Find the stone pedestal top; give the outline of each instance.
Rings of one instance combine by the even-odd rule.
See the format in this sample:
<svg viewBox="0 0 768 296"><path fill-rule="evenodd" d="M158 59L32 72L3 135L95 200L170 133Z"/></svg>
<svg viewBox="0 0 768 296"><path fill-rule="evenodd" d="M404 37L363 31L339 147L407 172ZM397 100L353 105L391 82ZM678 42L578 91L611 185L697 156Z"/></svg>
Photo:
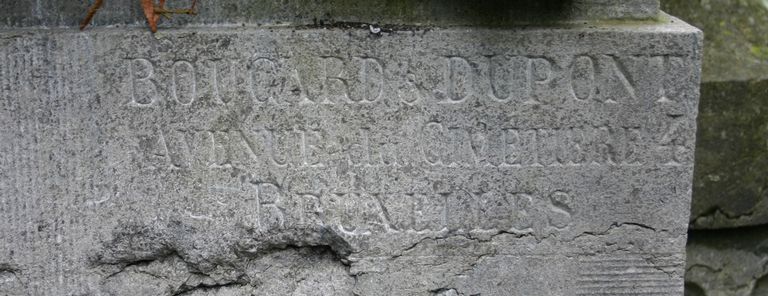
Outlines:
<svg viewBox="0 0 768 296"><path fill-rule="evenodd" d="M477 25L504 26L520 24L549 24L607 20L643 20L656 18L659 13L659 0L627 0L623 1L609 0L546 0L542 1L526 0L491 0L477 1L455 0L301 0L268 1L260 0L199 0L198 4L199 12L198 16L175 16L173 20L163 20L164 26L212 24L227 25L310 25L347 22L375 23L394 25ZM12 27L27 26L44 26L48 27L77 26L84 16L91 1L51 0L23 0L0 2L0 26ZM139 0L104 0L104 6L93 21L95 26L119 26L145 24ZM190 6L192 0L168 0L167 6L181 8Z"/></svg>

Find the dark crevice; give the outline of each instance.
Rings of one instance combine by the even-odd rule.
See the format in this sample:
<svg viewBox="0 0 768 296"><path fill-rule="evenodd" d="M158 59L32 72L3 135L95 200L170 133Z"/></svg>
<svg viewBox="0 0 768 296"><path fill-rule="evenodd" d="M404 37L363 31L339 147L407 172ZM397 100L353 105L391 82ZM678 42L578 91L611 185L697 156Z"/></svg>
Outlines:
<svg viewBox="0 0 768 296"><path fill-rule="evenodd" d="M751 218L754 214L754 209L751 211L745 213L739 214L730 213L717 206L714 206L693 218L691 220L690 226L693 228L703 224L705 225L711 223L703 223L700 221L707 219L715 219L719 216L721 216L728 220L739 220L745 218Z"/></svg>
<svg viewBox="0 0 768 296"><path fill-rule="evenodd" d="M463 295L459 293L458 293L456 289L450 288L438 288L440 289L435 289L428 291L432 294L430 295L441 296L445 295L448 296L454 296Z"/></svg>
<svg viewBox="0 0 768 296"><path fill-rule="evenodd" d="M699 268L707 270L712 273L718 273L722 271L722 269L718 268L714 268L710 266L702 264L692 264L686 268L686 272L689 272L693 270L694 269Z"/></svg>
<svg viewBox="0 0 768 296"><path fill-rule="evenodd" d="M0 272L6 272L14 274L20 273L21 271L21 269L17 266L13 264L7 263L0 263Z"/></svg>
<svg viewBox="0 0 768 296"><path fill-rule="evenodd" d="M242 278L235 281L225 283L208 285L206 284L200 284L192 286L184 285L178 289L179 290L174 293L170 295L177 296L188 295L192 293L201 291L210 292L214 292L224 288L230 288L245 287L249 286L248 282Z"/></svg>
<svg viewBox="0 0 768 296"><path fill-rule="evenodd" d="M684 295L687 296L706 296L704 289L695 283L689 282L686 281L684 287Z"/></svg>
<svg viewBox="0 0 768 296"><path fill-rule="evenodd" d="M735 249L748 251L757 255L768 255L768 243L759 243L762 242L768 242L768 225L760 225L756 226L748 226L735 228L717 229L689 229L688 234L688 245L703 245L711 247L718 250Z"/></svg>
<svg viewBox="0 0 768 296"><path fill-rule="evenodd" d="M759 279L755 282L755 285L751 294L753 296L763 296L768 295L768 275L764 275Z"/></svg>

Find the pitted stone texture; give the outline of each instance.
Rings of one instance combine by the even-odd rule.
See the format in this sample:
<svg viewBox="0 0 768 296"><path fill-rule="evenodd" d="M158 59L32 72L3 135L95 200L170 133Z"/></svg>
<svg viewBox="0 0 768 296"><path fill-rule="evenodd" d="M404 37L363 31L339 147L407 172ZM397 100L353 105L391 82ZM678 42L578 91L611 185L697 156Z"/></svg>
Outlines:
<svg viewBox="0 0 768 296"><path fill-rule="evenodd" d="M580 22L594 20L636 19L655 19L659 13L659 0L540 0L536 1L524 0L469 1L463 0L369 0L365 1L333 0L318 1L314 0L257 1L245 0L227 0L205 1L199 0L198 4L199 12L195 17L174 16L174 20L163 19L162 26L168 27L190 24L276 24L310 25L335 22L354 22L413 25L502 25L528 23L541 23ZM47 26L51 27L79 25L92 1L54 0L20 0L0 2L0 26ZM143 25L145 21L139 0L104 0L104 5L93 21L95 25ZM191 5L192 0L168 0L169 7L186 8Z"/></svg>
<svg viewBox="0 0 768 296"><path fill-rule="evenodd" d="M142 30L95 29L82 34L71 30L17 30L2 32L0 68L0 208L2 212L0 256L0 291L12 295L143 295L466 295L683 294L684 251L690 199L702 34L697 30L677 21L663 25L511 29L442 29L372 33L368 30L273 28L169 30L154 36Z"/></svg>

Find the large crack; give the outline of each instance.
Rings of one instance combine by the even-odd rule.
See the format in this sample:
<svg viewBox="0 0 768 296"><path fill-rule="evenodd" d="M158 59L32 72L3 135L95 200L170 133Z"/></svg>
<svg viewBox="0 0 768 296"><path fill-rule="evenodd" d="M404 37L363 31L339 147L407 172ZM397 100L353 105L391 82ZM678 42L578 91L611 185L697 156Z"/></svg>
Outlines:
<svg viewBox="0 0 768 296"><path fill-rule="evenodd" d="M212 241L209 247L196 248L195 238L206 237L209 233L199 233L195 230L179 224L170 223L169 225L141 226L124 226L114 232L111 240L104 242L100 249L91 259L92 266L107 271L102 278L102 285L120 285L126 281L116 281L116 277L134 278L139 275L146 275L174 287L167 295L191 295L197 291L215 292L225 288L253 288L279 281L263 279L273 275L275 269L293 271L300 270L318 270L317 274L342 271L345 277L357 279L350 271L350 263L347 257L354 251L347 240L331 229L319 227L299 229L282 229L278 232L259 232L248 229L233 230L233 235L219 241ZM301 275L288 274L297 277L293 289L306 289L304 280L312 275ZM332 283L339 285L338 289L351 289L355 286L345 287L343 280ZM181 280L173 277L174 271L187 276Z"/></svg>
<svg viewBox="0 0 768 296"><path fill-rule="evenodd" d="M379 271L353 270L356 260L354 255L362 254L353 247L350 239L334 229L320 226L259 232L249 228L226 229L226 234L218 236L209 228L197 229L177 223L172 222L159 225L125 225L113 233L111 240L105 241L92 260L94 266L108 271L103 278L103 284L112 284L111 279L124 276L134 281L138 275L145 275L162 282L168 282L172 287L167 296L188 295L225 293L231 289L260 290L271 281L286 284L293 290L314 288L322 279L314 279L312 274L338 273L346 278L323 286L332 286L328 293L333 294L338 289L354 294L363 276ZM466 244L491 246L500 240L535 238L538 243L550 239L557 234L544 236L528 231L494 231L480 234L462 233L447 233L421 238L400 248L395 254L385 257L387 261L409 256L413 252L426 248L431 244L451 243L452 239L464 240ZM454 266L455 276L465 276L472 273L490 257L498 256L499 249L488 248L467 254L460 266ZM644 224L629 222L621 223L615 222L604 230L582 233L573 238L606 235L624 226L655 232L664 231ZM182 264L178 271L186 277L180 280L167 272L174 264ZM451 288L434 295L462 295L458 290ZM117 286L127 281L115 281Z"/></svg>

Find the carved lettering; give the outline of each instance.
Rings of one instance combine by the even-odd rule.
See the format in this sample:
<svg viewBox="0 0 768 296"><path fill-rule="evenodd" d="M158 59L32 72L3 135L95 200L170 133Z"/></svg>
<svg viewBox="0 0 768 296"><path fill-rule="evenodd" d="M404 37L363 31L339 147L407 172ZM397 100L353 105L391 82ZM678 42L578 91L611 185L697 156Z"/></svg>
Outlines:
<svg viewBox="0 0 768 296"><path fill-rule="evenodd" d="M502 56L493 56L488 57L489 63L489 80L491 88L491 96L496 100L504 102L511 101L521 103L529 97L530 93L530 64L528 58L517 56L510 57Z"/></svg>
<svg viewBox="0 0 768 296"><path fill-rule="evenodd" d="M441 103L462 104L475 97L490 102L529 105L551 105L565 102L570 98L584 104L636 104L644 101L660 103L679 102L685 95L679 86L685 84L692 65L686 57L666 55L658 56L623 56L603 54L584 54L571 57L552 57L536 55L489 54L481 56L446 56L423 61L403 60L386 61L379 57L364 54L351 57L329 56L292 56L276 58L258 57L249 59L223 58L194 61L177 60L166 67L155 67L166 63L137 58L127 60L130 106L152 106L166 94L178 104L188 106L198 99L210 99L221 105L227 105L234 99L250 96L252 104L357 104L397 100L407 105ZM18 59L8 56L9 69L13 69L12 64L27 63L24 55L15 55ZM394 91L392 96L385 96L387 91ZM169 79L167 85L157 83ZM657 73L651 76L643 73Z"/></svg>
<svg viewBox="0 0 768 296"><path fill-rule="evenodd" d="M279 93L279 89L281 82L277 74L277 66L274 60L266 58L256 58L250 65L249 69L250 85L250 93L252 98L255 103L263 103L275 100L275 99Z"/></svg>
<svg viewBox="0 0 768 296"><path fill-rule="evenodd" d="M363 57L361 58L356 58L360 68L358 73L357 80L356 94L350 97L350 100L354 102L373 102L379 100L383 94L385 83L384 68L381 62L376 59L367 57Z"/></svg>
<svg viewBox="0 0 768 296"><path fill-rule="evenodd" d="M344 60L337 57L324 57L323 59L325 72L324 87L326 97L323 103L333 103L349 101L349 82L345 77L346 73Z"/></svg>
<svg viewBox="0 0 768 296"><path fill-rule="evenodd" d="M604 56L604 60L607 65L605 71L606 75L600 85L605 85L609 88L613 87L612 91L606 92L609 96L605 98L605 103L617 103L619 99L622 103L629 102L637 102L638 100L635 88L629 77L629 72L626 67L618 57L614 56ZM624 94L617 93L618 89L622 89Z"/></svg>
<svg viewBox="0 0 768 296"><path fill-rule="evenodd" d="M195 67L190 62L184 61L176 61L172 67L171 92L176 102L187 106L193 103L197 95L197 89Z"/></svg>
<svg viewBox="0 0 768 296"><path fill-rule="evenodd" d="M684 122L682 116L669 116L670 120L665 124L664 133L659 137L657 150L659 150L660 161L666 165L675 166L692 163L691 149L688 146L684 131Z"/></svg>
<svg viewBox="0 0 768 296"><path fill-rule="evenodd" d="M227 131L209 131L208 133L210 138L211 144L210 150L211 154L210 159L210 168L228 168L232 166L231 154L231 150L229 134Z"/></svg>
<svg viewBox="0 0 768 296"><path fill-rule="evenodd" d="M472 89L472 80L471 75L474 73L472 67L466 59L461 57L448 57L446 60L445 73L444 71L445 90L438 93L438 98L441 102L452 103L459 103L464 102L471 93Z"/></svg>
<svg viewBox="0 0 768 296"><path fill-rule="evenodd" d="M284 167L288 166L288 162L289 160L287 151L288 147L285 146L288 139L289 135L285 133L277 133L274 129L269 129L265 131L265 140L268 153L270 159L272 164L277 167Z"/></svg>
<svg viewBox="0 0 768 296"><path fill-rule="evenodd" d="M549 218L549 224L554 227L561 229L566 228L571 222L572 214L573 214L571 197L567 193L560 191L556 191L548 195L551 203L551 214Z"/></svg>
<svg viewBox="0 0 768 296"><path fill-rule="evenodd" d="M592 57L586 56L579 56L575 58L571 67L570 80L570 85L571 91L576 99L584 101L593 99L597 88L595 81L596 63Z"/></svg>
<svg viewBox="0 0 768 296"><path fill-rule="evenodd" d="M302 166L309 167L323 167L322 158L321 160L323 138L321 129L313 128L315 129L301 130L298 131L301 138L301 154Z"/></svg>
<svg viewBox="0 0 768 296"><path fill-rule="evenodd" d="M443 158L445 154L443 151L444 147L440 144L446 143L443 141L444 137L444 130L442 124L435 122L430 122L425 125L423 132L423 144L422 153L425 161L429 164L435 166L444 164Z"/></svg>
<svg viewBox="0 0 768 296"><path fill-rule="evenodd" d="M212 77L212 83L213 93L217 102L225 105L230 103L231 100L239 95L238 91L241 87L239 82L240 78L238 78L237 61L224 59L225 60L217 60L211 61Z"/></svg>
<svg viewBox="0 0 768 296"><path fill-rule="evenodd" d="M131 100L129 105L134 106L151 106L158 100L158 88L155 80L154 79L154 65L148 60L139 58L127 60L127 66L129 71L131 92Z"/></svg>
<svg viewBox="0 0 768 296"><path fill-rule="evenodd" d="M513 168L599 165L618 166L638 166L648 159L647 137L642 127L616 127L607 125L525 129L517 128L477 128L429 122L416 131L410 128L400 131L374 131L367 127L356 129L342 136L336 137L341 142L332 142L334 131L312 126L297 126L285 129L269 128L254 130L194 130L178 129L173 132L179 135L178 148L168 148L179 152L173 156L177 164L190 164L194 167L182 166L186 169L209 168L224 168L266 160L267 164L278 168L294 167L323 168L329 162L343 159L349 167L384 167L415 166L476 168L487 167ZM660 149L655 149L659 159L670 159L671 151L677 151L674 159L683 160L688 158L686 143L678 134L682 129L674 124L669 126L664 135L657 135ZM145 155L166 155L161 152L151 153L143 151Z"/></svg>
<svg viewBox="0 0 768 296"><path fill-rule="evenodd" d="M283 228L285 224L284 212L284 208L281 207L281 203L285 198L284 193L278 185L270 183L257 183L252 185L257 188L258 214L258 224L261 229L276 229Z"/></svg>

